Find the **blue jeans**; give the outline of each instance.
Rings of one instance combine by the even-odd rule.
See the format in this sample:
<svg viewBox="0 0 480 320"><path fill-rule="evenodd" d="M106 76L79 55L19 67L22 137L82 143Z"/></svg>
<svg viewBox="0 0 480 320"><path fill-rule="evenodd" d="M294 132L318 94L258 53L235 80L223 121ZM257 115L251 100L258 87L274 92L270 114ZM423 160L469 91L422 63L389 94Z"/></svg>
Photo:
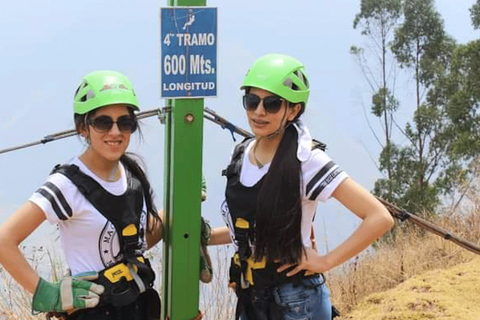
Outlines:
<svg viewBox="0 0 480 320"><path fill-rule="evenodd" d="M241 313L240 320L268 320L272 319L297 320L331 320L332 316L331 311L330 293L322 277L304 278L300 284L289 283L263 290L247 289L250 291L247 296L246 306L245 310Z"/></svg>

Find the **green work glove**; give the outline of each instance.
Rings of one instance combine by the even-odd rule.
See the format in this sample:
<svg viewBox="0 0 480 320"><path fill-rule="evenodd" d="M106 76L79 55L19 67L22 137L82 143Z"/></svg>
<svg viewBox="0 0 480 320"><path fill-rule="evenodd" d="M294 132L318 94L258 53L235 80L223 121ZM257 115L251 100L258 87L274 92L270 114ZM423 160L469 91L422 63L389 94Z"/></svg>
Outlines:
<svg viewBox="0 0 480 320"><path fill-rule="evenodd" d="M209 253L207 247L210 241L211 228L208 222L201 217L201 226L200 261L200 280L205 283L210 283L213 277L212 265ZM207 197L207 191L206 180L204 175L202 175L202 182L201 197L202 201L205 201Z"/></svg>
<svg viewBox="0 0 480 320"><path fill-rule="evenodd" d="M65 277L60 282L52 283L40 278L33 297L32 304L32 312L61 312L94 307L99 303L100 296L105 290L103 286L96 284L90 281L98 278L98 272L88 272L72 277Z"/></svg>
<svg viewBox="0 0 480 320"><path fill-rule="evenodd" d="M200 251L200 280L205 283L211 282L213 275L212 264L210 256L207 247L210 241L211 232L211 228L207 220L205 220L201 216L201 228Z"/></svg>
<svg viewBox="0 0 480 320"><path fill-rule="evenodd" d="M201 194L201 200L204 201L206 200L207 196L207 189L205 176L202 175L202 179Z"/></svg>

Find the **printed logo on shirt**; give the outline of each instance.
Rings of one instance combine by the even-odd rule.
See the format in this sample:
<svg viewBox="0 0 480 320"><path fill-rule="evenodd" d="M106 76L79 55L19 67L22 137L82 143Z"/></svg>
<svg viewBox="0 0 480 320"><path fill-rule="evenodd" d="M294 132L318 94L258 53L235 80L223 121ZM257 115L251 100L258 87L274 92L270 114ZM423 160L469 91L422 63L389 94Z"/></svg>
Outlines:
<svg viewBox="0 0 480 320"><path fill-rule="evenodd" d="M102 262L105 267L108 267L118 262L120 249L119 240L118 234L114 226L111 222L107 221L107 222L100 235L99 242L100 255ZM140 218L140 226L138 243L138 247L146 251L147 245L144 235L147 218L147 214L144 209Z"/></svg>
<svg viewBox="0 0 480 320"><path fill-rule="evenodd" d="M142 214L140 220L139 238L138 242L139 244L139 248L142 248L142 250L146 250L147 248L147 244L145 238L145 228L147 224L147 212L144 210L142 210Z"/></svg>
<svg viewBox="0 0 480 320"><path fill-rule="evenodd" d="M119 254L119 244L118 235L113 224L110 222L108 220L100 235L99 242L100 255L102 262L105 267L108 267L116 263L115 257Z"/></svg>
<svg viewBox="0 0 480 320"><path fill-rule="evenodd" d="M229 210L228 204L227 204L226 200L224 200L221 205L221 208L220 208L223 219L225 223L228 227L230 230L230 235L232 242L235 246L238 246L238 244L234 236L234 229L231 217Z"/></svg>

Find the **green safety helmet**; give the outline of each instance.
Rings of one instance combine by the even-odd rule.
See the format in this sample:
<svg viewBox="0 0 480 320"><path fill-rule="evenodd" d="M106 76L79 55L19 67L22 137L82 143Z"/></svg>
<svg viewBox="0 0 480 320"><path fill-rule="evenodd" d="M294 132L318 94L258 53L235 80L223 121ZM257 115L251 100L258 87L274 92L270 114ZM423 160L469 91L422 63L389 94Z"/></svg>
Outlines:
<svg viewBox="0 0 480 320"><path fill-rule="evenodd" d="M126 104L130 106L135 110L139 110L136 96L131 83L128 78L119 72L101 70L103 71L95 71L85 76L82 82L76 91L74 97L74 114L84 114L101 107L114 104Z"/></svg>
<svg viewBox="0 0 480 320"><path fill-rule="evenodd" d="M283 54L269 54L258 58L248 71L243 82L241 89L245 89L249 87L254 87L269 91L283 98L292 103L307 103L310 92L308 78L306 74L304 66L301 62L294 58Z"/></svg>

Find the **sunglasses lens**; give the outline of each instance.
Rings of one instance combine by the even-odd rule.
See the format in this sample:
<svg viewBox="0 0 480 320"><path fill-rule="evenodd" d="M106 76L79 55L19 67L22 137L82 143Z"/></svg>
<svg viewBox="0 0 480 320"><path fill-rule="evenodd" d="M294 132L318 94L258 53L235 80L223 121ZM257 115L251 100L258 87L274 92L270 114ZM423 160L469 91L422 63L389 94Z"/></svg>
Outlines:
<svg viewBox="0 0 480 320"><path fill-rule="evenodd" d="M99 131L108 131L112 128L113 124L114 123L112 118L107 116L100 116L92 120L92 123L93 127Z"/></svg>
<svg viewBox="0 0 480 320"><path fill-rule="evenodd" d="M136 125L135 121L132 117L128 116L122 116L117 120L117 124L120 131L125 132L131 132L135 131L136 127Z"/></svg>
<svg viewBox="0 0 480 320"><path fill-rule="evenodd" d="M90 121L90 123L97 131L102 132L107 132L111 130L113 126L114 122L112 118L108 116L100 116ZM129 132L133 133L137 128L137 124L135 120L130 116L121 116L116 121L118 128L121 132Z"/></svg>
<svg viewBox="0 0 480 320"><path fill-rule="evenodd" d="M251 111L257 110L256 109L261 100L257 95L253 94L246 94L243 98L243 104L245 109Z"/></svg>
<svg viewBox="0 0 480 320"><path fill-rule="evenodd" d="M266 112L271 113L277 113L280 109L282 105L283 99L279 97L275 96L269 96L264 98L263 99L263 106ZM245 109L249 111L255 111L259 104L262 99L258 96L254 94L246 94L243 98L243 104Z"/></svg>
<svg viewBox="0 0 480 320"><path fill-rule="evenodd" d="M263 103L265 111L269 113L277 113L280 109L282 105L283 100L281 98L274 96L269 96L265 98L264 97Z"/></svg>

